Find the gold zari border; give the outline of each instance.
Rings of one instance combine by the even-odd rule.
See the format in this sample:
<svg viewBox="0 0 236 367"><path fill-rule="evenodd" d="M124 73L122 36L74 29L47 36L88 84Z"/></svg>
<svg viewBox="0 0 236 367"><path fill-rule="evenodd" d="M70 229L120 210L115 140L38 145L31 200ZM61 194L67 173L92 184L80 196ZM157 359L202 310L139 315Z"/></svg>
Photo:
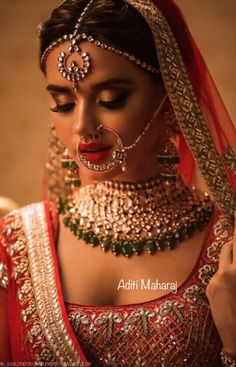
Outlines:
<svg viewBox="0 0 236 367"><path fill-rule="evenodd" d="M173 107L180 127L191 150L197 162L199 168L215 200L226 216L231 224L233 224L233 214L236 209L236 196L230 184L226 175L219 155L209 132L192 85L189 79L184 61L171 29L160 10L149 0L125 0L132 6L145 18L152 31L159 61L167 91Z"/></svg>
<svg viewBox="0 0 236 367"><path fill-rule="evenodd" d="M28 206L22 209L21 214L25 234L28 246L28 256L31 274L32 285L35 297L35 301L38 315L43 333L47 341L47 345L56 360L60 366L84 366L69 334L63 319L56 284L54 270L54 263L50 246L50 242L45 214L44 203L39 203Z"/></svg>

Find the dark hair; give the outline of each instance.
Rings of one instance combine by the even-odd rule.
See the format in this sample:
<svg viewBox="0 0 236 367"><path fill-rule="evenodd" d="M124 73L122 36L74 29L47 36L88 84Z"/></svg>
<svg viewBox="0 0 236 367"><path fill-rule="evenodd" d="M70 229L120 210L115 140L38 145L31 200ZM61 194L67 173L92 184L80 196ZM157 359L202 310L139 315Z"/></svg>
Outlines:
<svg viewBox="0 0 236 367"><path fill-rule="evenodd" d="M115 47L136 57L157 68L159 67L154 43L151 30L145 20L138 11L122 0L96 0L82 22L81 31L95 37L101 41L106 42ZM65 34L72 34L78 18L88 3L88 0L66 0L59 6L53 10L51 16L46 22L42 24L42 28L40 34L40 57L49 45Z"/></svg>

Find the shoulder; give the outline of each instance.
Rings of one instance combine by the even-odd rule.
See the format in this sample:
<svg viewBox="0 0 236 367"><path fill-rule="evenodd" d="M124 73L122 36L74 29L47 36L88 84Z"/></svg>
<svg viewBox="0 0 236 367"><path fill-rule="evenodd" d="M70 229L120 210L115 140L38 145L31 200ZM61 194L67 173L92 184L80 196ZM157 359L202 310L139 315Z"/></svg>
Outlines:
<svg viewBox="0 0 236 367"><path fill-rule="evenodd" d="M55 204L47 202L40 202L38 203L34 203L13 211L0 220L0 288L7 289L10 277L17 278L19 272L24 271L28 261L27 256L27 246L30 240L30 235L36 230L40 231L43 226L45 227L49 223L54 235L54 228L56 228L58 215Z"/></svg>

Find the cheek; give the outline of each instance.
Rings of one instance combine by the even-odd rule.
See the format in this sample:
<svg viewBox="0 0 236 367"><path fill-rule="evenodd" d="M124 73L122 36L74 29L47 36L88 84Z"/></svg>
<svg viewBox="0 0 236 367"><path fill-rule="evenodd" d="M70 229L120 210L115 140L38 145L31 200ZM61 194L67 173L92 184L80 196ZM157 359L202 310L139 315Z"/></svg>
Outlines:
<svg viewBox="0 0 236 367"><path fill-rule="evenodd" d="M60 140L66 147L70 147L72 139L71 128L71 124L69 119L57 116L52 116L51 120L55 128L57 135Z"/></svg>

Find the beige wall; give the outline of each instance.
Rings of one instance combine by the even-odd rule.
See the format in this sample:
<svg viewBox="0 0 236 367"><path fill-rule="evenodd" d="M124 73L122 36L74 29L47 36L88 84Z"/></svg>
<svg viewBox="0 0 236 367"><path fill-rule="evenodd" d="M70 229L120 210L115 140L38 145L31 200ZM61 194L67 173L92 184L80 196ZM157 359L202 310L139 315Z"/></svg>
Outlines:
<svg viewBox="0 0 236 367"><path fill-rule="evenodd" d="M40 199L41 180L45 156L47 129L47 115L48 111L47 100L43 78L38 68L37 51L37 32L36 25L46 17L49 12L59 1L53 0L0 0L0 77L1 133L0 156L1 173L0 186L0 195L10 196L22 205ZM236 56L236 28L235 24L236 14L236 0L178 0L201 49L234 121L236 116L236 108L233 88L236 84L235 60Z"/></svg>

